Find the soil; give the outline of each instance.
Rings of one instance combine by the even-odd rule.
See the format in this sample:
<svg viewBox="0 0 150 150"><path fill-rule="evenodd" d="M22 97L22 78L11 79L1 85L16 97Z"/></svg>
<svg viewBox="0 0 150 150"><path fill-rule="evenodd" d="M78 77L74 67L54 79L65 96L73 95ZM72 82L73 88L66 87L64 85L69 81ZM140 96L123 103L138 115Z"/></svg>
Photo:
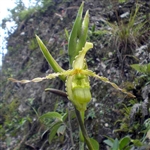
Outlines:
<svg viewBox="0 0 150 150"><path fill-rule="evenodd" d="M14 83L8 81L9 76L19 80L22 79L32 79L36 77L43 77L54 71L52 69L48 64L44 58L35 40L35 34L37 34L44 42L54 58L55 58L61 67L67 70L69 66L67 51L67 41L65 33L65 28L70 32L77 13L77 11L82 1L80 0L72 0L65 2L57 1L54 6L50 6L45 12L40 11L32 13L26 20L19 22L16 30L9 36L7 48L9 52L4 56L3 65L1 71L1 85L2 87L0 93L1 96L0 101L2 107L0 113L0 124L5 130L4 134L1 131L0 149L31 150L69 150L73 149L70 136L70 128L68 121L72 127L72 134L75 145L75 149L79 149L78 138L78 126L76 118L67 119L67 125L69 126L63 136L60 134L50 143L48 142L48 138L50 131L46 125L37 118L48 111L56 111L60 113L65 113L69 107L70 112L74 109L69 101L64 97L55 94L51 92L45 92L45 88L53 88L65 91L65 85L59 78L51 80L43 81L39 83L30 83L26 84ZM149 40L150 30L145 33L144 40L142 38L138 45L130 44L124 52L124 45L119 45L115 43L115 39L111 40L108 34L107 35L103 35L92 32L94 26L96 31L109 28L107 27L103 20L106 20L112 23L117 22L121 15L134 9L135 9L135 1L130 1L120 4L118 2L106 0L85 0L84 12L89 9L90 15L89 35L87 40L94 43L94 48L88 52L86 57L89 69L95 72L99 75L107 77L110 81L114 82L122 88L125 88L137 97L133 99L118 91L109 85L95 78L90 78L92 99L88 106L86 113L85 124L88 134L99 142L101 150L108 150L108 146L103 141L109 137L119 139L129 134L132 138L142 138L141 134L136 133L137 131L131 133L127 131L115 132L116 129L120 128L120 124L115 121L122 120L125 118L122 112L124 104L128 105L132 99L138 103L143 102L149 96L149 92L146 93L146 86L147 79L140 81L138 77L142 75L131 68L131 64L139 63L146 64L150 62L150 38ZM139 11L143 14L149 13L147 9L150 5L150 3L145 1L140 1L141 6ZM139 122L142 124L146 118L149 118L149 112L147 112ZM21 119L25 117L25 123L21 125ZM146 95L142 95L143 88ZM140 48L145 45L145 49Z"/></svg>

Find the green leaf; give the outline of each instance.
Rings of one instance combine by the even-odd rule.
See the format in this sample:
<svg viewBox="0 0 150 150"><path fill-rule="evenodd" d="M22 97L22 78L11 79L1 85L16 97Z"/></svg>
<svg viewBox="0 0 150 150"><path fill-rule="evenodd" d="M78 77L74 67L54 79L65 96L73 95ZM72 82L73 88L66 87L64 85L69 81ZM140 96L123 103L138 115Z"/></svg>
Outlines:
<svg viewBox="0 0 150 150"><path fill-rule="evenodd" d="M129 66L133 67L132 68L139 72L141 72L141 66L138 64L134 64Z"/></svg>
<svg viewBox="0 0 150 150"><path fill-rule="evenodd" d="M68 51L70 64L72 67L73 60L74 62L75 57L77 54L76 49L77 37L81 29L82 18L83 8L84 3L83 1L78 11L78 13L75 21L71 32L70 35L68 43Z"/></svg>
<svg viewBox="0 0 150 150"><path fill-rule="evenodd" d="M43 139L45 134L50 131L48 130L50 129L46 129L41 135L41 139Z"/></svg>
<svg viewBox="0 0 150 150"><path fill-rule="evenodd" d="M58 123L54 126L53 127L51 130L50 134L49 135L49 143L51 143L55 136L59 127L60 127L62 123L60 122Z"/></svg>
<svg viewBox="0 0 150 150"><path fill-rule="evenodd" d="M66 113L62 116L62 120L65 121L66 120L68 116L68 112Z"/></svg>
<svg viewBox="0 0 150 150"><path fill-rule="evenodd" d="M57 133L59 135L64 135L64 134L66 130L66 126L64 125L62 125L58 128Z"/></svg>
<svg viewBox="0 0 150 150"><path fill-rule="evenodd" d="M68 42L69 39L69 34L67 29L65 29L65 35Z"/></svg>
<svg viewBox="0 0 150 150"><path fill-rule="evenodd" d="M135 140L131 140L131 141L134 145L135 146L142 146L143 145L141 141L136 139Z"/></svg>
<svg viewBox="0 0 150 150"><path fill-rule="evenodd" d="M64 121L62 119L62 115L56 112L49 112L44 114L39 118L42 119L49 119L56 118L61 121Z"/></svg>
<svg viewBox="0 0 150 150"><path fill-rule="evenodd" d="M119 150L119 142L117 138L116 138L113 144L112 150Z"/></svg>
<svg viewBox="0 0 150 150"><path fill-rule="evenodd" d="M92 26L91 32L92 30L92 33L95 32L95 27L96 27L94 23Z"/></svg>
<svg viewBox="0 0 150 150"><path fill-rule="evenodd" d="M90 137L90 141L94 150L99 150L99 144L95 139L91 138Z"/></svg>
<svg viewBox="0 0 150 150"><path fill-rule="evenodd" d="M113 147L113 141L112 141L108 139L106 140L102 141L109 146L112 147Z"/></svg>
<svg viewBox="0 0 150 150"><path fill-rule="evenodd" d="M55 72L60 72L60 73L64 71L55 60L49 52L47 48L39 37L36 35L36 39L43 54L49 64L53 69ZM65 81L64 80L67 78L64 76L60 76L61 80Z"/></svg>
<svg viewBox="0 0 150 150"><path fill-rule="evenodd" d="M119 149L121 150L127 146L128 146L131 140L130 137L125 137L121 139L119 143Z"/></svg>
<svg viewBox="0 0 150 150"><path fill-rule="evenodd" d="M135 64L131 65L132 68L141 73L149 74L150 72L150 65L149 64L143 65L138 64Z"/></svg>
<svg viewBox="0 0 150 150"><path fill-rule="evenodd" d="M133 147L133 145L131 145L129 146L122 150L131 150Z"/></svg>
<svg viewBox="0 0 150 150"><path fill-rule="evenodd" d="M123 3L127 1L125 0L119 0L119 3Z"/></svg>
<svg viewBox="0 0 150 150"><path fill-rule="evenodd" d="M150 63L148 64L147 65L147 73L150 74Z"/></svg>
<svg viewBox="0 0 150 150"><path fill-rule="evenodd" d="M88 30L89 20L89 11L87 10L83 20L82 25L80 31L79 38L77 42L76 52L77 56L80 50L81 51L84 46L86 42Z"/></svg>

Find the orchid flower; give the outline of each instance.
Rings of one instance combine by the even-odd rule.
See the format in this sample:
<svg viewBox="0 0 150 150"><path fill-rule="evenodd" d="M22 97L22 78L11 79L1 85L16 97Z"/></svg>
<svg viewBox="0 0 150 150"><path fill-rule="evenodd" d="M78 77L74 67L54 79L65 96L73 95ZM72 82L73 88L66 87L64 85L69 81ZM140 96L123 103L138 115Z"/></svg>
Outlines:
<svg viewBox="0 0 150 150"><path fill-rule="evenodd" d="M42 81L46 79L52 79L57 77L60 76L66 77L65 83L66 87L66 91L68 96L68 98L76 107L79 111L85 111L86 109L87 103L89 103L91 99L91 96L89 78L90 76L93 77L97 78L103 81L104 82L111 84L113 87L132 97L134 97L135 96L130 93L126 92L126 90L119 88L116 84L109 81L106 77L100 76L95 73L91 70L87 69L85 57L86 54L89 49L93 48L93 44L89 42L86 42L85 45L79 53L80 54L76 56L74 61L73 62L73 68L69 70L62 70L62 72L53 73L48 75L45 77L41 77L35 78L31 80L21 80L21 81L11 78L8 79L14 82L25 83L34 82L38 82ZM44 45L41 40L37 37L38 41Z"/></svg>
<svg viewBox="0 0 150 150"><path fill-rule="evenodd" d="M80 126L80 141L83 142L85 141L89 149L90 150L97 150L99 149L98 142L94 143L93 139L89 138L86 132L85 133L84 120L84 113L87 107L87 104L90 102L91 98L90 84L89 77L92 77L97 78L101 80L106 83L110 84L116 89L132 97L136 97L134 95L128 92L124 89L119 88L115 83L111 82L105 77L97 75L96 73L91 70L88 69L86 61L85 56L88 51L89 50L93 48L93 43L89 42L86 42L89 20L89 11L87 11L83 20L82 22L83 4L85 3L82 3L80 7L75 21L71 32L68 41L68 51L70 67L72 69L65 70L59 66L59 65L52 56L40 38L36 35L36 38L40 48L44 56L49 64L53 69L55 73L50 74L45 77L38 77L31 80L17 80L13 78L8 79L14 82L24 83L35 82L39 82L44 80L51 79L58 77L65 82L66 90L66 94L68 95L68 99L74 104L77 118Z"/></svg>
<svg viewBox="0 0 150 150"><path fill-rule="evenodd" d="M87 65L85 57L87 51L93 48L93 44L89 42L86 42L89 20L89 11L87 11L83 20L83 23L82 20L83 6L83 2L80 7L73 27L70 36L68 40L68 52L70 64L72 67L72 69L66 70L62 69L49 52L48 50L40 38L36 35L36 38L42 52L44 56L55 72L55 73L50 74L45 77L41 77L35 78L31 80L21 80L21 81L11 78L8 79L14 82L24 83L35 82L39 82L46 79L52 79L58 77L62 80L65 81L66 88L66 92L68 96L68 98L76 107L79 111L85 111L86 109L87 103L90 102L91 98L90 85L89 81L89 77L94 77L99 79L105 82L110 84L115 88L132 97L135 97L132 94L127 92L123 89L119 88L116 84L109 81L106 77L100 76L95 73L91 70L87 69Z"/></svg>

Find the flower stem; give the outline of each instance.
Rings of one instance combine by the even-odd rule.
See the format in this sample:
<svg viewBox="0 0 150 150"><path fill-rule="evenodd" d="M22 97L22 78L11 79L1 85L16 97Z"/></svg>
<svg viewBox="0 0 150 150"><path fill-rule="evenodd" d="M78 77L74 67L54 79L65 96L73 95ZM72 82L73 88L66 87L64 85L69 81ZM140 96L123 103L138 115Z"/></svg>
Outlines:
<svg viewBox="0 0 150 150"><path fill-rule="evenodd" d="M90 139L87 133L83 122L81 116L80 112L75 108L76 118L77 116L78 123L82 132L85 142L87 145L89 150L94 150L94 149L90 141Z"/></svg>

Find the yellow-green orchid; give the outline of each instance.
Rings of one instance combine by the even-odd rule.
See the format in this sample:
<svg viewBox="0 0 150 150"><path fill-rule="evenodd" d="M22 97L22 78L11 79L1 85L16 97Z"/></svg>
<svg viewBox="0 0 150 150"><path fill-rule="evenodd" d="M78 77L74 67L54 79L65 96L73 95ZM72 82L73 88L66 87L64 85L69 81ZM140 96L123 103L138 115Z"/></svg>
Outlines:
<svg viewBox="0 0 150 150"><path fill-rule="evenodd" d="M87 104L91 99L90 85L89 80L89 76L98 78L103 81L110 84L115 88L133 97L133 95L120 88L114 83L111 82L106 78L102 76L99 76L92 71L87 69L87 65L86 63L85 56L88 50L92 48L93 48L93 44L89 42L86 42L89 20L89 11L87 11L83 20L82 22L82 18L83 8L84 3L83 1L80 7L74 24L68 40L68 52L70 65L72 66L72 69L66 71L66 70L62 69L59 65L51 55L46 47L40 38L36 35L36 38L42 52L44 56L55 72L56 73L49 74L48 76L40 78L35 78L31 80L23 80L19 81L12 78L10 78L11 81L23 83L35 82L39 82L46 79L51 79L56 77L60 77L61 80L65 81L66 89L67 95L68 93L68 98L76 107L79 111L85 111L86 109Z"/></svg>
<svg viewBox="0 0 150 150"><path fill-rule="evenodd" d="M86 109L88 103L90 102L91 98L90 86L89 77L94 77L99 79L106 83L110 84L115 88L132 97L134 97L135 96L130 93L126 92L126 90L119 88L116 84L111 82L106 78L98 75L91 70L88 69L87 66L85 58L86 52L92 48L93 48L93 44L89 42L86 42L87 35L88 31L89 17L89 11L86 12L83 21L82 19L83 7L84 3L83 1L80 7L70 35L68 38L68 52L70 67L72 69L66 70L65 70L59 66L59 65L52 56L40 38L36 35L36 38L40 48L44 56L49 64L53 69L55 73L50 74L45 77L41 77L35 78L31 80L21 80L21 81L11 78L8 79L14 82L25 83L34 82L38 82L42 81L46 79L52 79L58 77L63 81L65 82L66 90L67 96L68 94L68 99L74 104L75 108L76 115L80 126L80 142L84 143L84 139L89 149L90 150L98 150L99 148L99 144L93 139L89 138L86 132L84 125L84 113ZM84 144L83 146L82 150L83 148L84 150Z"/></svg>
<svg viewBox="0 0 150 150"><path fill-rule="evenodd" d="M68 99L74 104L79 111L85 111L86 109L87 103L90 102L91 98L90 85L88 77L90 77L89 76L98 78L103 81L110 84L115 88L132 97L134 97L135 96L130 93L126 92L126 90L119 88L116 84L111 82L106 78L102 76L100 76L96 74L92 71L88 69L86 69L86 65L85 56L88 50L92 48L93 48L93 44L89 42L86 42L85 45L79 53L79 55L75 57L75 59L73 62L73 68L70 70L54 73L50 74L45 77L39 78L35 78L31 80L21 80L21 81L11 78L8 79L14 82L24 83L35 82L39 82L46 79L51 79L60 76L65 76L66 78L66 91L68 95Z"/></svg>

